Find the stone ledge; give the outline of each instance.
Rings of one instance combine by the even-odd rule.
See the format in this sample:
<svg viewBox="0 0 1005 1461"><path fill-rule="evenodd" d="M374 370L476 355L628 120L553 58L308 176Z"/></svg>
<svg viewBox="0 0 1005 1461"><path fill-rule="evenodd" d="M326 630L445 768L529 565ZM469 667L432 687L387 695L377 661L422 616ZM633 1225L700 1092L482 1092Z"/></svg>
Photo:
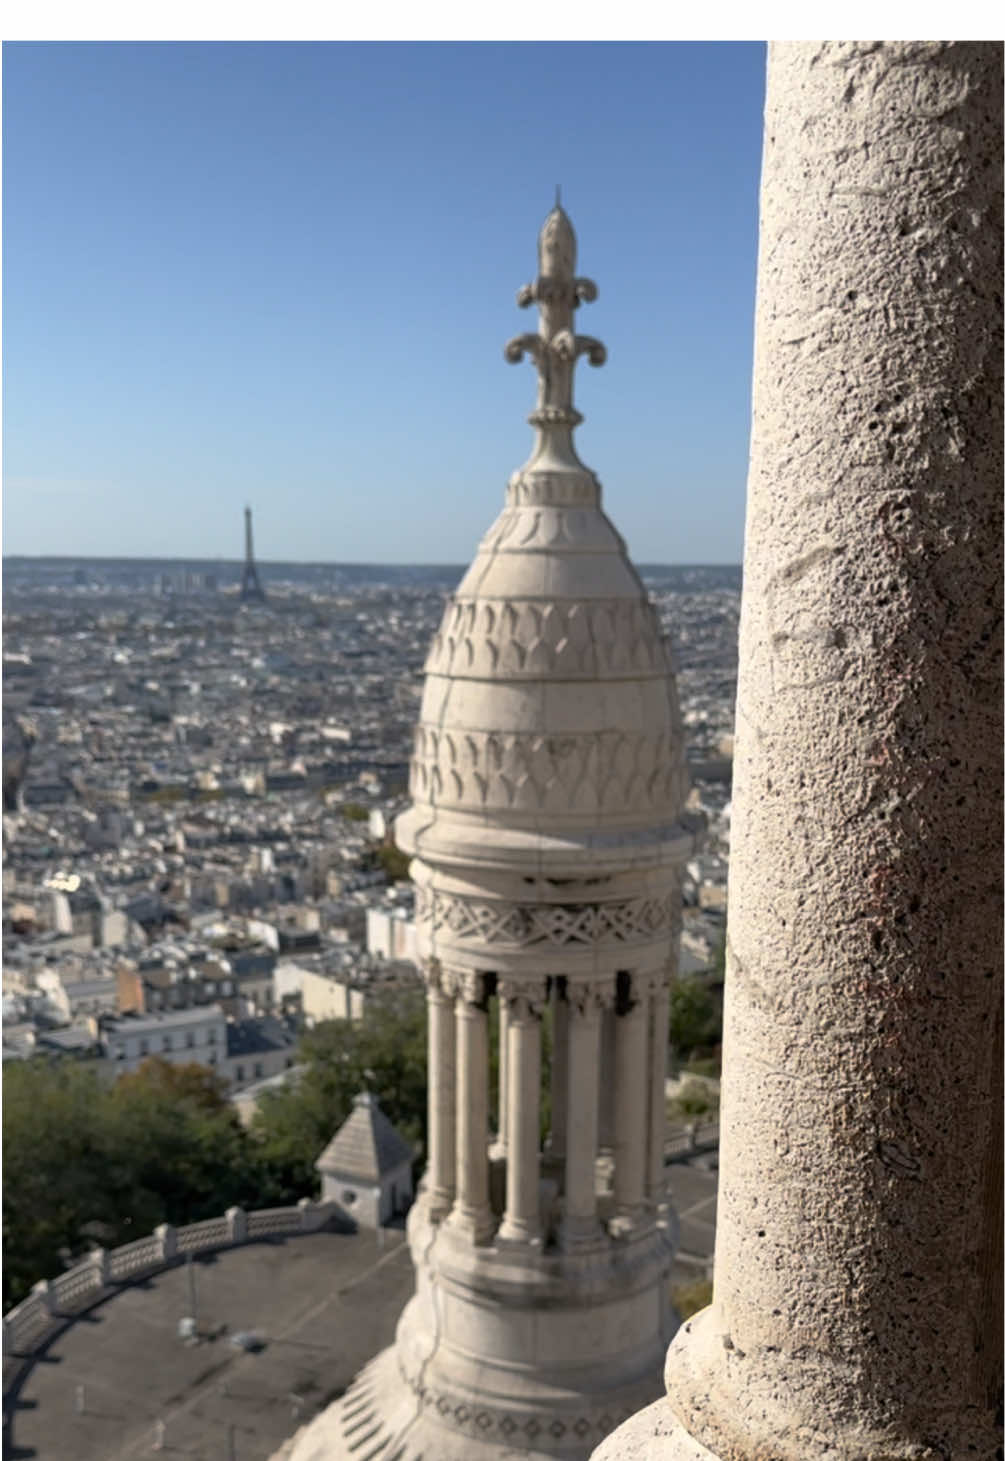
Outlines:
<svg viewBox="0 0 1005 1461"><path fill-rule="evenodd" d="M610 1435L590 1456L590 1461L717 1461L716 1457L686 1432L675 1417L668 1400L664 1397L633 1416Z"/></svg>

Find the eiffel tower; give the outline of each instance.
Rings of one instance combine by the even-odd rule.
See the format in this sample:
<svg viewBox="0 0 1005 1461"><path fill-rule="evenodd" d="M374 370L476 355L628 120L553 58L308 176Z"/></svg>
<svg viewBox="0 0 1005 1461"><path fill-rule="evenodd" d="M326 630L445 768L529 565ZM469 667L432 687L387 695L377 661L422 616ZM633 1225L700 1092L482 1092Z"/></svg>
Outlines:
<svg viewBox="0 0 1005 1461"><path fill-rule="evenodd" d="M253 551L252 524L252 513L250 507L245 507L245 559L241 587L241 602L251 602L264 603L266 596L259 578Z"/></svg>

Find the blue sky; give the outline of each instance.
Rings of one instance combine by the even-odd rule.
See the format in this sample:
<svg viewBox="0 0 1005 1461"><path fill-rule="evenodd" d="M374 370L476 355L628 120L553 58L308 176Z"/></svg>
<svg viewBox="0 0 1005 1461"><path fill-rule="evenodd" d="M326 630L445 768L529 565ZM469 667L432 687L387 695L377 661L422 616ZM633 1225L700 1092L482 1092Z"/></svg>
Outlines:
<svg viewBox="0 0 1005 1461"><path fill-rule="evenodd" d="M753 43L6 43L3 54L4 553L239 557L244 503L254 506L258 555L283 560L464 562L500 508L507 475L527 458L534 370L504 364L503 342L532 323L513 296L535 274L536 236L558 184L579 238L579 271L597 280L599 300L580 311L579 328L609 346L606 367L578 369L579 451L604 482L606 507L639 562L737 562L741 557L749 420L764 48Z"/></svg>

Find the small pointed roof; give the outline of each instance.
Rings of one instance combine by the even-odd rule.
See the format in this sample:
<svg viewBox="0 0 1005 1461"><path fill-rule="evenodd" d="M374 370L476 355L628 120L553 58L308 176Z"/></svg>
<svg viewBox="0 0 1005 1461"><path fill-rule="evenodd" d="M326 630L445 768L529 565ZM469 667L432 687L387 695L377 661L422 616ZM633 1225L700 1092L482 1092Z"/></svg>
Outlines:
<svg viewBox="0 0 1005 1461"><path fill-rule="evenodd" d="M413 1150L399 1134L379 1107L376 1096L368 1091L354 1097L354 1109L314 1164L319 1171L342 1174L362 1181L377 1182L387 1173L414 1158Z"/></svg>

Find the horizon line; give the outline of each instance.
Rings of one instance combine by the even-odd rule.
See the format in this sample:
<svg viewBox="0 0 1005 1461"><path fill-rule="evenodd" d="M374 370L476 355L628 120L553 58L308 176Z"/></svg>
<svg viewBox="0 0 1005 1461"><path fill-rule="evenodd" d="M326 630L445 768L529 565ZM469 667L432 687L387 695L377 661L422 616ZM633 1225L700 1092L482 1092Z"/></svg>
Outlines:
<svg viewBox="0 0 1005 1461"><path fill-rule="evenodd" d="M120 555L3 553L1 562L67 562L126 563L174 562L236 565L239 569L244 563L244 558L204 557L173 555ZM255 556L256 566L337 567L464 567L468 564L463 561L400 559L340 559L334 560L300 559L276 560ZM694 561L648 560L645 564L640 563L635 566L650 566L692 568L725 568L742 567L742 561Z"/></svg>

